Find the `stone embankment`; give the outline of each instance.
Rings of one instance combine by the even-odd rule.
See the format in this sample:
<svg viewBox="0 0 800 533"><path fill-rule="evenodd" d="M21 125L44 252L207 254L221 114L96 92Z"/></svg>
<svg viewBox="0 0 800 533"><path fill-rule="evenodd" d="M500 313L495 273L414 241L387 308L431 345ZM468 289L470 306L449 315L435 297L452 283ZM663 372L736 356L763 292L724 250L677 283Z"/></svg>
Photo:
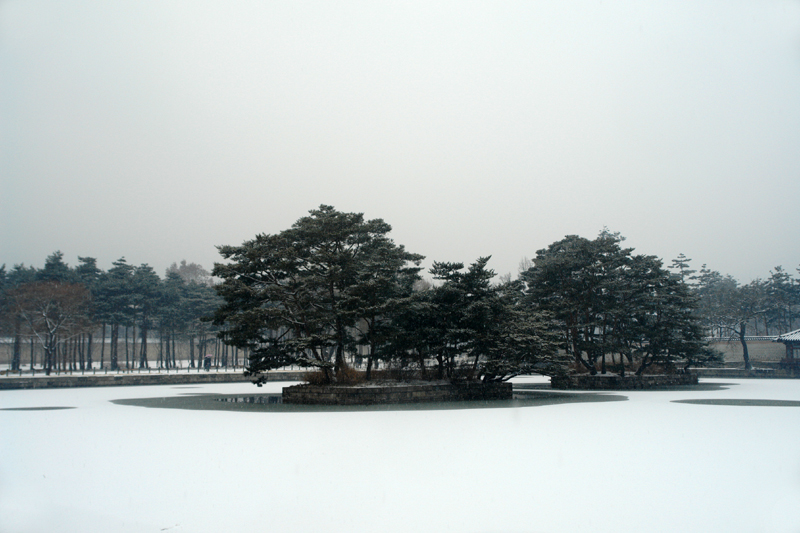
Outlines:
<svg viewBox="0 0 800 533"><path fill-rule="evenodd" d="M800 378L800 372L796 371L777 368L754 368L750 370L746 370L742 368L699 368L693 371L703 378L722 378L739 379L743 378L770 379L795 379Z"/></svg>
<svg viewBox="0 0 800 533"><path fill-rule="evenodd" d="M220 383L249 382L252 377L245 377L242 372L202 372L141 373L68 375L21 377L3 376L0 380L0 390L85 387L122 386ZM274 371L266 375L268 381L300 381L305 373L300 371Z"/></svg>
<svg viewBox="0 0 800 533"><path fill-rule="evenodd" d="M595 375L585 374L572 375L551 378L551 388L565 390L657 390L698 384L698 377L696 373L689 372L681 374L629 376L622 377L618 375L607 374L603 375L599 374Z"/></svg>
<svg viewBox="0 0 800 533"><path fill-rule="evenodd" d="M337 386L299 385L283 388L283 403L327 405L359 405L462 401L512 400L512 383L487 383L470 382L457 384L449 383L422 384L416 383L410 384L398 383L369 386Z"/></svg>

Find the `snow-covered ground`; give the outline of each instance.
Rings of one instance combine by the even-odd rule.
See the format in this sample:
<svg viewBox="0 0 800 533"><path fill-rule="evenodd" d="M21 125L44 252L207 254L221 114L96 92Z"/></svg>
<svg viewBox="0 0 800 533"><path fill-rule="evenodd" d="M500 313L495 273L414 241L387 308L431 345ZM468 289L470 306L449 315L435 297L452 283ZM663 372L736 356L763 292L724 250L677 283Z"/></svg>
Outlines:
<svg viewBox="0 0 800 533"><path fill-rule="evenodd" d="M44 532L436 532L800 532L800 407L697 405L671 402L682 399L741 399L800 400L800 380L702 380L706 383L731 383L725 390L611 393L627 396L627 401L564 404L497 409L343 412L253 412L159 409L112 404L113 399L170 396L193 393L277 393L285 383L269 383L261 389L245 384L12 391L0 391L0 533ZM59 410L9 410L34 407L73 407Z"/></svg>

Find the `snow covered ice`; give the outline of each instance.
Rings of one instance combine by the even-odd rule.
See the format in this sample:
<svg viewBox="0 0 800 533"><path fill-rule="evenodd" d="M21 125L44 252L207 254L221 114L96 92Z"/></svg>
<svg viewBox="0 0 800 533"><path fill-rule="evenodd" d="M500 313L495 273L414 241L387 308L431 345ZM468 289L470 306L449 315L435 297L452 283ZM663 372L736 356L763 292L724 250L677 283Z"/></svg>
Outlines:
<svg viewBox="0 0 800 533"><path fill-rule="evenodd" d="M498 409L319 412L206 411L150 408L109 403L115 399L159 397L201 393L242 394L277 392L288 383L269 383L261 389L245 384L10 391L0 393L0 533L47 532L437 532L793 532L800 530L800 407L703 405L676 403L672 400L705 399L800 400L800 380L701 380L705 383L728 383L720 390L608 393L626 396L626 401L564 404Z"/></svg>

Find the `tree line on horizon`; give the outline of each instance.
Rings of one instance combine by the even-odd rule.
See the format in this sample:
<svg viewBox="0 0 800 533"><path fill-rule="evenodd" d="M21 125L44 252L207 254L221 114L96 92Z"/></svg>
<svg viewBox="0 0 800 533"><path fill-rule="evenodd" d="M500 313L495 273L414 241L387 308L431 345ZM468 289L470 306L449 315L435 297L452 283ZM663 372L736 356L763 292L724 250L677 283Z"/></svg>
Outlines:
<svg viewBox="0 0 800 533"><path fill-rule="evenodd" d="M759 278L743 284L730 275L723 275L718 271L709 269L704 263L698 271L691 268L690 259L681 254L672 263L671 267L698 297L697 315L708 336L713 338L735 340L741 343L745 369L753 368L748 353L747 338L754 336L775 336L793 331L800 327L800 277L794 278L780 265L771 270L768 279ZM800 266L796 270L800 275Z"/></svg>
<svg viewBox="0 0 800 533"><path fill-rule="evenodd" d="M522 373L559 374L571 369L596 373L674 369L719 362L719 355L707 347L707 336L735 338L743 344L746 368L750 366L746 345L748 334L783 334L797 326L800 303L800 282L779 266L765 279L745 284L704 266L697 272L682 253L667 269L658 257L635 254L621 245L625 238L604 229L594 240L570 235L538 251L533 260L522 260L518 277L503 276L496 280L485 256L468 265L435 261L429 272L433 283L420 276L422 255L410 253L387 237L392 228L381 219L365 220L359 213L342 213L325 204L277 235L261 234L239 246L219 246L224 262L216 264L211 274L195 263L172 264L162 280L149 265L131 266L121 257L107 272L99 269L94 258L79 258L79 265L69 268L59 251L48 257L42 269L17 265L10 269L0 266L0 335L13 339L12 371L21 368L24 341L43 347L43 370L91 368L99 356L100 368L121 369L149 367L148 338L158 337L158 368L175 367L175 341L190 341L190 368L198 365L206 343L221 339L223 350L246 351L249 373L259 380L263 372L292 364L316 369L328 382L343 381L349 373L346 356L365 363L367 380L377 362L432 378L504 380ZM92 353L98 336L101 354Z"/></svg>
<svg viewBox="0 0 800 533"><path fill-rule="evenodd" d="M212 286L210 274L196 263L171 264L163 279L148 265L132 266L122 257L106 272L98 268L96 258L79 256L79 264L72 269L65 263L61 251L49 255L41 269L16 265L10 270L0 265L0 335L12 338L10 371L19 371L23 362L24 344L30 346L30 369L35 367L35 344L44 352L40 367L47 374L54 370L90 370L99 359L99 369L115 370L150 367L149 338L158 337L157 368L176 368L176 341L189 340L190 350L190 367L198 366L206 344L214 340L215 328L201 319L211 314L220 301ZM95 345L100 340L99 354Z"/></svg>

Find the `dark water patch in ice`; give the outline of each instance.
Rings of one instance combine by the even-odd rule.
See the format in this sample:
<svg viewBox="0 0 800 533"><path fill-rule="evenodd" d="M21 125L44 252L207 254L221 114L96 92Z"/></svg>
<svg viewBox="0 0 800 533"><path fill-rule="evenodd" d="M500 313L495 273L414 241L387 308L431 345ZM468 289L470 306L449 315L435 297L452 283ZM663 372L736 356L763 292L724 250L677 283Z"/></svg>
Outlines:
<svg viewBox="0 0 800 533"><path fill-rule="evenodd" d="M737 383L707 383L701 382L696 385L683 385L666 387L658 389L646 390L644 392L660 392L683 391L714 391L727 390L729 387L737 385ZM526 384L514 384L513 389L515 393L536 390L554 390L549 383L538 383Z"/></svg>
<svg viewBox="0 0 800 533"><path fill-rule="evenodd" d="M513 386L514 391L525 390L551 390L551 385L548 383L532 383L518 384L514 383Z"/></svg>
<svg viewBox="0 0 800 533"><path fill-rule="evenodd" d="M165 408L199 410L237 411L256 412L345 412L400 411L449 410L496 408L514 408L542 406L573 403L626 401L628 397L615 394L593 393L572 393L541 391L515 393L513 400L472 401L458 402L428 402L397 404L355 405L307 405L278 403L281 395L272 394L252 395L221 395L203 394L172 397L123 399L111 400L114 404L157 408Z"/></svg>
<svg viewBox="0 0 800 533"><path fill-rule="evenodd" d="M689 399L687 400L673 400L673 403L680 403L700 405L744 406L775 407L800 407L800 401L782 400L747 399Z"/></svg>
<svg viewBox="0 0 800 533"><path fill-rule="evenodd" d="M4 408L0 408L0 410L5 411L40 411L59 410L74 409L77 407L67 406L42 406L40 407L26 407Z"/></svg>

